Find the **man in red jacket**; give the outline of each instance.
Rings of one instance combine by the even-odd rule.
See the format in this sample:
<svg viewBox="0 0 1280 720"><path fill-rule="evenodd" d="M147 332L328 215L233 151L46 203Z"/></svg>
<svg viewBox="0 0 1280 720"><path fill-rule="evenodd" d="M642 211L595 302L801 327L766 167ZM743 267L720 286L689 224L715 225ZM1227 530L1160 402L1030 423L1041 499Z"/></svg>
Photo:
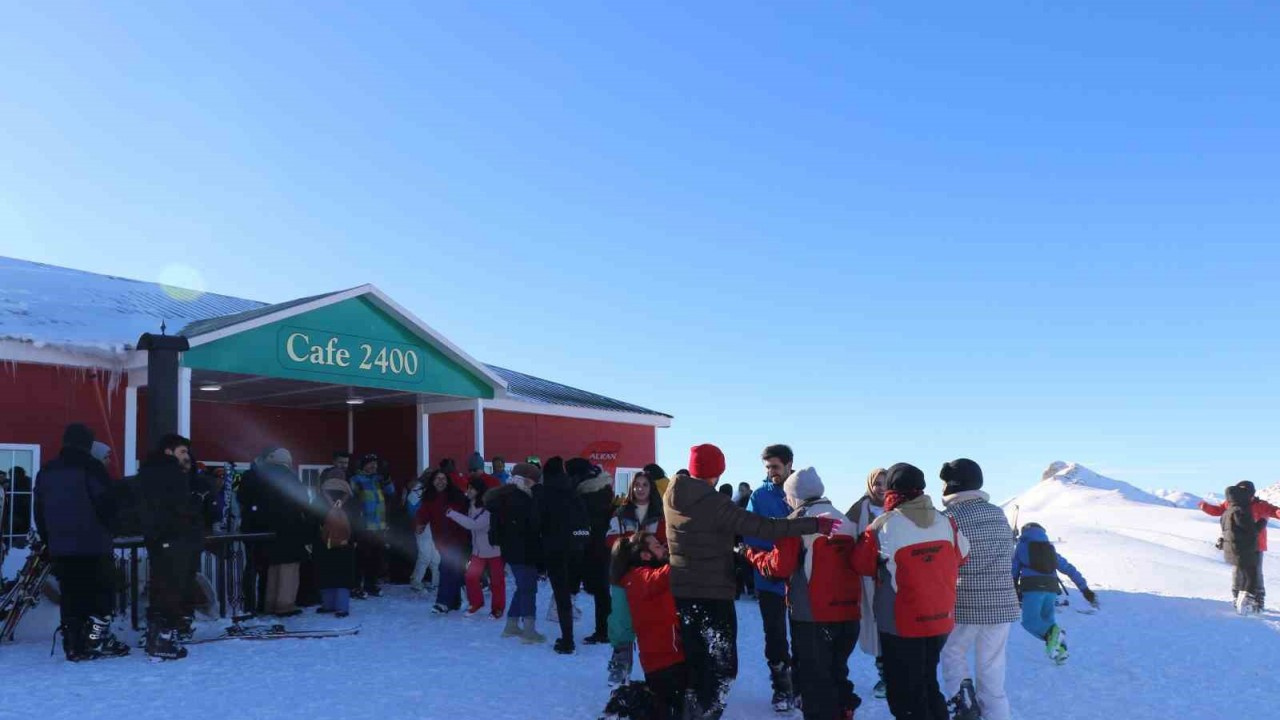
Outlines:
<svg viewBox="0 0 1280 720"><path fill-rule="evenodd" d="M828 516L840 521L837 528L828 538L817 534L777 539L772 550L765 551L747 547L742 548L747 560L767 578L785 581L797 675L794 679L803 703L805 720L829 720L852 717L861 702L848 678L848 659L858 641L862 584L852 569L855 527L824 498L825 488L817 471L810 467L792 473L782 484L786 504L793 509L790 518Z"/></svg>
<svg viewBox="0 0 1280 720"><path fill-rule="evenodd" d="M1242 481L1236 484L1254 498L1251 505L1252 516L1254 521L1258 524L1258 553L1257 590L1255 594L1260 608L1265 607L1265 590L1263 578L1263 564L1265 553L1267 549L1267 528L1268 520L1273 518L1280 519L1280 509L1268 502L1257 497L1254 484L1249 481ZM1213 517L1222 517L1228 506L1225 500L1219 504L1212 504L1202 501L1198 504L1200 510Z"/></svg>
<svg viewBox="0 0 1280 720"><path fill-rule="evenodd" d="M904 462L888 468L884 513L869 525L853 553L853 567L858 574L878 578L874 609L880 635L889 707L895 718L928 718L943 720L949 717L937 676L941 650L953 627L958 572L969 551L969 542L958 530L955 522L937 512L926 494L923 471Z"/></svg>

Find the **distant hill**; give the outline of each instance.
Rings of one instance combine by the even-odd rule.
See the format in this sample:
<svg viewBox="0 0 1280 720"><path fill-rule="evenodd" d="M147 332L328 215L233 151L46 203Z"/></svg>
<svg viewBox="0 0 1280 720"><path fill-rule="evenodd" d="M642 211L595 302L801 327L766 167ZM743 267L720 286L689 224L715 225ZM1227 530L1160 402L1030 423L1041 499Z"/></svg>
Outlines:
<svg viewBox="0 0 1280 720"><path fill-rule="evenodd" d="M1187 509L1196 509L1203 498L1194 494L1179 490L1157 489L1152 491L1152 494L1171 503L1177 507Z"/></svg>

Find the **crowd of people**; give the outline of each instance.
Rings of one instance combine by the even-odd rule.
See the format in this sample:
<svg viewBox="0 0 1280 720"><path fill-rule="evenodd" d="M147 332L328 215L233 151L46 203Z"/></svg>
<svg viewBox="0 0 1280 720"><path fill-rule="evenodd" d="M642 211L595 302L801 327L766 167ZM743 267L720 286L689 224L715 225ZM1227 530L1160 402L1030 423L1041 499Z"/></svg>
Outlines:
<svg viewBox="0 0 1280 720"><path fill-rule="evenodd" d="M346 617L355 598L378 597L387 578L433 597L431 612L505 619L501 636L532 645L548 642L538 628L539 578L550 585L549 613L556 626L555 653L575 653L576 596L591 596L594 623L583 644L607 644L611 711L621 717L720 718L739 668L736 600L754 596L765 635L764 654L777 711L799 709L808 720L851 718L863 701L849 678L851 655L859 647L880 674L872 695L886 699L894 718L1007 720L1011 713L1004 685L1006 648L1012 623L1020 622L1058 663L1066 659L1066 637L1055 618L1059 571L1072 579L1088 602L1098 602L1082 576L1054 547L1043 527L1030 522L1016 534L1002 510L988 501L979 464L962 458L941 467L942 511L934 508L922 470L904 462L870 472L863 496L842 514L827 498L824 481L813 467L796 468L790 447L770 444L761 455L766 477L759 488L722 486L726 458L714 444L692 447L688 468L670 477L654 463L634 475L624 495L616 498L612 476L583 458L531 458L510 468L497 457L490 472L479 453L469 457L465 474L447 459L398 487L382 457L338 452L313 488L300 481L287 448L267 448L236 483L193 463L190 440L173 434L162 438L134 477L112 483L87 426L68 426L61 454L42 469L36 485L35 517L62 588L63 649L71 661L120 656L130 649L111 634L112 538L131 523L144 538L150 570L146 653L165 660L185 657L184 639L191 628L194 568L211 527L266 534L253 548L244 583L246 607L260 614L289 618L316 604L316 612ZM1223 516L1235 557L1258 552L1241 529L1243 492L1230 494ZM1261 580L1243 559L1240 583L1256 596ZM637 654L645 680L631 681Z"/></svg>

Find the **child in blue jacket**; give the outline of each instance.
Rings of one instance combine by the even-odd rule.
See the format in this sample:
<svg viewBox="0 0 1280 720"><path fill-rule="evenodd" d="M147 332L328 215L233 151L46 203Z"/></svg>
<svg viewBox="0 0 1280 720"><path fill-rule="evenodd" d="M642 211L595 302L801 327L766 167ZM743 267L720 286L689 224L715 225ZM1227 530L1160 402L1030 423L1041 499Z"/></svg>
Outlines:
<svg viewBox="0 0 1280 720"><path fill-rule="evenodd" d="M1057 553L1044 528L1036 523L1028 523L1022 529L1012 563L1012 572L1022 603L1022 625L1029 633L1045 642L1046 652L1051 659L1060 664L1066 661L1068 653L1064 632L1056 622L1056 600L1060 592L1059 571L1068 576L1091 605L1097 606L1096 597L1079 571L1063 556Z"/></svg>

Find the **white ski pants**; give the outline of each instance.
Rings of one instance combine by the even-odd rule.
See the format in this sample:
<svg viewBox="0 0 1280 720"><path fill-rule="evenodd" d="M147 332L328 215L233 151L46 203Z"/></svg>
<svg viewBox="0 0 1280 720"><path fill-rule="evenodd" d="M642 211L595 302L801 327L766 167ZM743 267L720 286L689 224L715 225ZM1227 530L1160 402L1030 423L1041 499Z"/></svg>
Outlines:
<svg viewBox="0 0 1280 720"><path fill-rule="evenodd" d="M1009 720L1011 710L1005 689L1006 671L1006 649L1011 623L990 625L977 625L957 624L949 636L940 657L943 678L942 689L948 699L957 693L964 678L974 680L978 702L981 706L983 720ZM970 655L976 655L976 671L970 669Z"/></svg>
<svg viewBox="0 0 1280 720"><path fill-rule="evenodd" d="M421 586L424 575L429 567L432 572L432 585L438 585L440 577L440 565L441 557L434 544L431 527L426 527L421 534L416 535L417 556L410 584L416 587Z"/></svg>

